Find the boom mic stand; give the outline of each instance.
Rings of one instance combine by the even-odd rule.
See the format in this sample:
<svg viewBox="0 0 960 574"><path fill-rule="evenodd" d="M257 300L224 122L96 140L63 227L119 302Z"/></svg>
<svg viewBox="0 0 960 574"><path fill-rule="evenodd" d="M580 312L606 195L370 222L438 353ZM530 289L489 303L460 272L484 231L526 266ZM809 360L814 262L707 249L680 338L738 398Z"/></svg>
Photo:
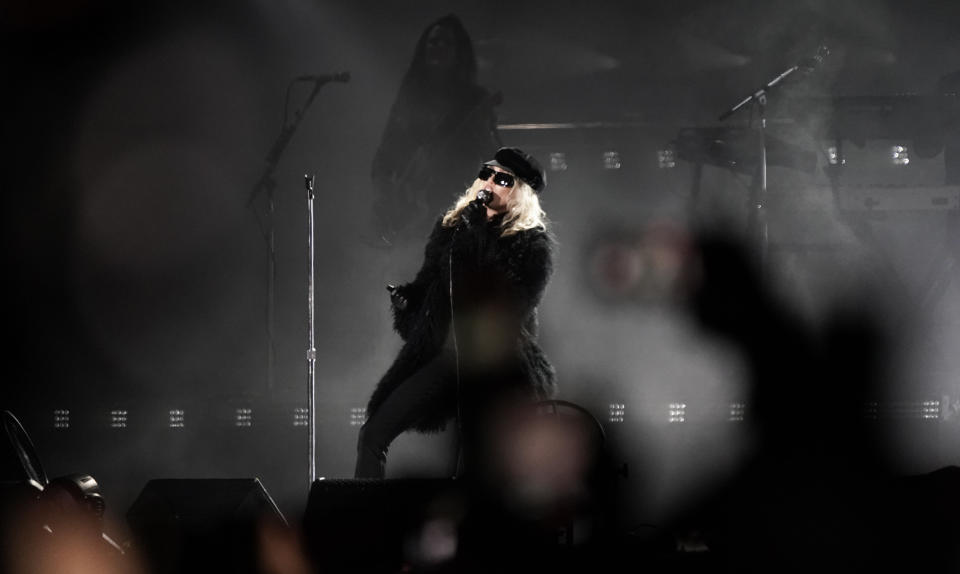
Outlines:
<svg viewBox="0 0 960 574"><path fill-rule="evenodd" d="M760 181L759 186L753 185L753 191L751 195L751 210L749 214L748 225L749 232L758 245L761 268L766 268L769 242L765 205L767 194L767 153L766 130L767 125L766 112L767 98L769 93L789 77L800 71L811 72L829 55L829 49L821 44L815 56L788 68L719 116L718 121L723 121L749 105L757 107L759 120L759 173Z"/></svg>
<svg viewBox="0 0 960 574"><path fill-rule="evenodd" d="M267 341L267 387L270 392L276 387L274 382L276 357L275 332L276 298L276 241L274 219L276 208L276 200L275 196L276 182L274 177L279 161L300 123L322 87L330 82L347 82L351 79L348 71L334 74L318 76L300 76L291 81L287 86L284 110L283 125L280 133L266 157L264 170L248 197L246 204L249 208L261 194L265 194L267 204L266 223L257 212L257 223L267 245L267 298L266 319ZM294 112L292 121L288 123L288 115L291 89L297 82L314 82L314 87L302 107Z"/></svg>

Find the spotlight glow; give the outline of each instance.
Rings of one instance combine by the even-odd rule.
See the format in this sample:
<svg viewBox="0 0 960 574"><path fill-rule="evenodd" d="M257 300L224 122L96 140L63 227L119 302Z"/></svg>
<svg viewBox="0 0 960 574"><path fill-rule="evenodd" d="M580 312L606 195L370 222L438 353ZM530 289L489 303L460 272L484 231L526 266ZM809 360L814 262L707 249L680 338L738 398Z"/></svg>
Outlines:
<svg viewBox="0 0 960 574"><path fill-rule="evenodd" d="M668 410L669 413L668 422L673 423L683 423L686 419L686 403L670 403Z"/></svg>
<svg viewBox="0 0 960 574"><path fill-rule="evenodd" d="M293 413L293 427L303 427L308 426L309 420L308 409L304 407L295 407Z"/></svg>
<svg viewBox="0 0 960 574"><path fill-rule="evenodd" d="M626 403L609 403L609 416L608 420L612 423L623 423L625 419Z"/></svg>
<svg viewBox="0 0 960 574"><path fill-rule="evenodd" d="M891 157L894 165L905 166L910 164L909 150L906 146L898 145L894 145L891 149Z"/></svg>
<svg viewBox="0 0 960 574"><path fill-rule="evenodd" d="M247 428L252 427L253 416L253 412L251 408L237 408L235 412L235 426L238 427Z"/></svg>
<svg viewBox="0 0 960 574"><path fill-rule="evenodd" d="M744 421L745 415L745 411L746 407L745 403L738 402L734 402L729 405L729 415L728 420L732 422L740 422Z"/></svg>
<svg viewBox="0 0 960 574"><path fill-rule="evenodd" d="M54 425L53 425L55 429L66 429L70 428L70 409L55 409L54 412Z"/></svg>
<svg viewBox="0 0 960 574"><path fill-rule="evenodd" d="M127 427L128 413L127 409L115 409L110 411L109 419L110 421L110 428L118 429Z"/></svg>
<svg viewBox="0 0 960 574"><path fill-rule="evenodd" d="M619 153L615 151L608 151L603 153L603 168L611 170L616 169L620 169L622 165L621 157Z"/></svg>
<svg viewBox="0 0 960 574"><path fill-rule="evenodd" d="M839 150L837 146L829 146L826 151L828 163L831 165L846 165L846 159L840 156Z"/></svg>
<svg viewBox="0 0 960 574"><path fill-rule="evenodd" d="M672 169L676 167L676 160L674 151L671 149L665 149L663 150L658 150L657 154L658 160L658 167L661 169Z"/></svg>
<svg viewBox="0 0 960 574"><path fill-rule="evenodd" d="M366 411L366 407L352 407L350 410L350 426L354 427L357 426L361 426L365 423L367 418Z"/></svg>
<svg viewBox="0 0 960 574"><path fill-rule="evenodd" d="M168 414L168 427L174 429L185 428L185 411L181 409L171 409Z"/></svg>

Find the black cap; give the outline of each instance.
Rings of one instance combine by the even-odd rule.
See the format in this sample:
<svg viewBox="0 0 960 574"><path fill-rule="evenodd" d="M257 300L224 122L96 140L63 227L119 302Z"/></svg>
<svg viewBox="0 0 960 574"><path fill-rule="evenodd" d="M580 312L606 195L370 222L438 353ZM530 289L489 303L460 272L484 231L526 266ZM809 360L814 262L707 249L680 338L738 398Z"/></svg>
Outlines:
<svg viewBox="0 0 960 574"><path fill-rule="evenodd" d="M484 164L500 167L509 170L538 193L542 191L546 184L546 175L539 163L534 157L515 147L503 147L496 152L494 159Z"/></svg>

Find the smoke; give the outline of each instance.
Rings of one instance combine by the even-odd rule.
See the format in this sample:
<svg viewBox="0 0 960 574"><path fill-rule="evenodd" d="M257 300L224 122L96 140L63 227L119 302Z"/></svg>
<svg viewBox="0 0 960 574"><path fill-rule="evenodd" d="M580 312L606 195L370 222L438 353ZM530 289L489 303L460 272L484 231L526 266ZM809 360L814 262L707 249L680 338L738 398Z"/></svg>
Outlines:
<svg viewBox="0 0 960 574"><path fill-rule="evenodd" d="M331 414L321 440L321 473L332 476L350 473L356 429L348 425L347 408L362 405L401 344L391 330L385 284L412 279L423 247L415 241L385 251L370 240L370 164L392 101L423 25L450 10L459 13L478 44L486 87L504 93L501 122L602 120L625 129L502 133L505 143L532 149L545 163L550 152L567 152L570 171L554 173L544 200L560 245L555 273L541 309L541 338L560 375L562 396L590 405L601 419L610 404L626 404L626 421L612 425L646 465L645 501L661 500L653 514L665 512L694 486L724 474L750 444L749 430L728 425L719 433L702 420L717 418L744 395L743 364L725 344L697 330L680 310L633 301L610 305L589 287L588 246L606 232L640 235L649 222L666 218L685 223L692 174L688 163L658 172L654 156L683 126L713 125L720 112L826 42L833 53L820 70L770 96L771 137L818 154L813 174L782 165L771 166L770 225L778 250L773 280L790 305L816 324L838 305L871 303L882 316L898 309L910 321L906 335L937 343L912 349L898 394L960 397L954 348L960 337L955 280L926 313L905 303L922 288L922 277L941 263L943 229L935 214L868 223L879 243L868 243L835 207L823 169L828 161L822 131L838 111L829 106L805 108L798 123L794 103L808 97L930 91L940 76L960 68L950 10L931 3L857 2L682 2L654 6L537 3L505 9L480 2L382 6L374 3L296 2L208 6L177 14L153 7L161 17L127 35L124 22L101 23L112 35L97 42L65 27L57 56L38 49L18 70L16 89L24 117L11 118L21 145L11 188L25 191L10 199L12 276L25 301L13 324L30 353L15 357L23 373L45 374L51 363L74 377L46 381L49 393L100 408L105 396L145 397L173 408L182 397L279 396L301 405L306 379L306 216L302 174L317 174L317 398ZM277 293L275 389L266 384L267 197L248 198L281 127L286 84L294 76L350 70L352 82L325 86L298 128L275 172ZM697 225L744 228L750 176L710 165L704 168ZM162 426L156 431L140 429L110 447L117 459L135 461L145 475L184 475L202 455L177 452ZM445 436L402 438L390 461L397 474L446 473ZM245 458L243 439L227 449L209 436L197 450L221 453L203 462L209 474L256 473L267 464ZM79 350L51 358L46 335L62 322L70 323L60 336ZM46 416L49 397L23 383L17 391ZM268 489L301 493L298 470L290 470ZM603 151L620 152L622 171L600 169ZM857 169L894 178L893 166L864 161ZM688 421L669 424L670 404L687 404ZM161 461L145 461L154 444L166 441L171 450ZM51 62L83 82L69 85L43 66ZM291 431L262 439L268 451L274 440L301 440ZM848 145L849 166L872 151ZM307 97L301 86L291 93L292 113ZM105 485L142 475L117 472ZM934 172L935 157L915 168ZM31 122L53 112L38 128Z"/></svg>

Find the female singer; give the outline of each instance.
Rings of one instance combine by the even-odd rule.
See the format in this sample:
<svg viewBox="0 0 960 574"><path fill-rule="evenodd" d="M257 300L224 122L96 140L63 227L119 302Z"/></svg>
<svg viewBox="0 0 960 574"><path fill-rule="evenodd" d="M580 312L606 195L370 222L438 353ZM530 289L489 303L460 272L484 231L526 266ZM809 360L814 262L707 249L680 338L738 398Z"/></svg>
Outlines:
<svg viewBox="0 0 960 574"><path fill-rule="evenodd" d="M493 159L482 165L474 182L436 224L427 242L423 265L413 281L397 287L389 286L395 329L406 344L378 384L367 405L368 420L360 431L355 477L376 478L384 477L387 448L401 432L410 429L426 432L441 430L449 418L456 416L463 429L499 401L516 398L543 399L554 394L554 370L536 342L537 328L536 310L552 270L552 241L539 199L546 182L544 171L532 156L516 148L500 148Z"/></svg>

